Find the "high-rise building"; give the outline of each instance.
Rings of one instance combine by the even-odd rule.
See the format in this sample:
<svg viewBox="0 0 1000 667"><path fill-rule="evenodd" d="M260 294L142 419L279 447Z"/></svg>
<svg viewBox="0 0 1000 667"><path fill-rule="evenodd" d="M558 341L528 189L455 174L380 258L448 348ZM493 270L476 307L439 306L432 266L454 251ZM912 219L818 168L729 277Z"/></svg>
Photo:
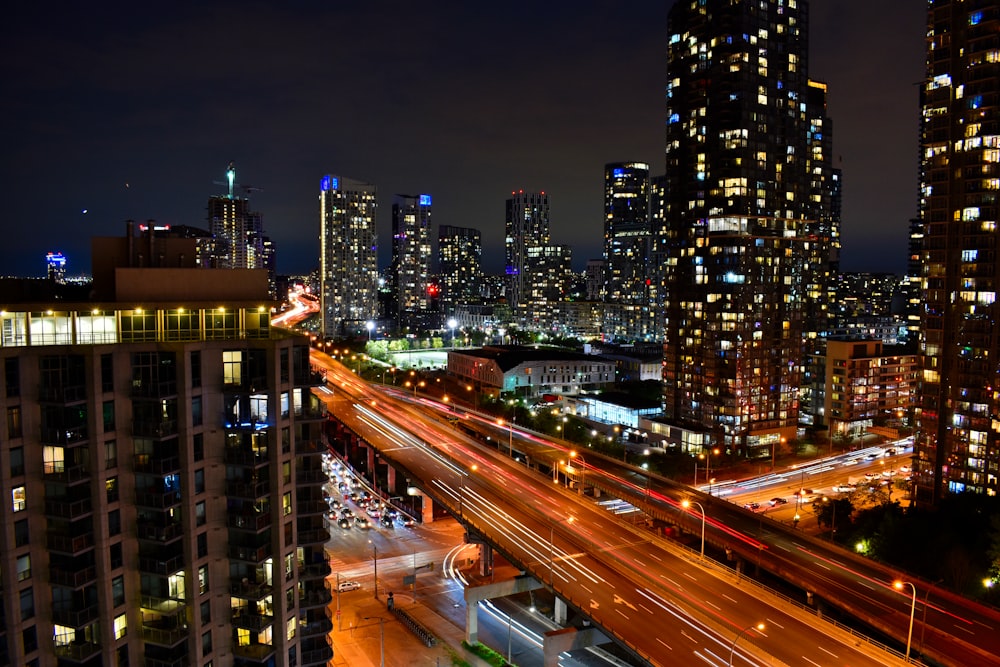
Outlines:
<svg viewBox="0 0 1000 667"><path fill-rule="evenodd" d="M400 329L423 329L427 327L431 299L427 290L431 287L431 225L432 199L430 194L415 195L395 195L392 207L392 258L388 277L391 282L390 289L394 297L395 309L392 315Z"/></svg>
<svg viewBox="0 0 1000 667"><path fill-rule="evenodd" d="M376 189L374 185L333 175L326 175L321 180L319 198L320 216L320 294L323 333L327 338L366 334L366 322L377 320L378 280L376 222Z"/></svg>
<svg viewBox="0 0 1000 667"><path fill-rule="evenodd" d="M924 361L913 490L918 503L935 503L945 494L966 491L994 495L1000 491L1000 436L996 428L996 416L1000 410L1000 340L995 333L1000 310L997 300L999 262L996 247L1000 209L997 197L1000 179L1000 56L996 36L1000 29L1000 9L995 1L931 0L928 4L926 75L922 93L921 210L922 227L921 268L923 299L919 341Z"/></svg>
<svg viewBox="0 0 1000 667"><path fill-rule="evenodd" d="M769 456L782 438L795 439L803 370L803 340L807 332L820 330L824 324L806 320L823 314L827 291L822 273L828 271L833 187L829 155L830 125L825 116L825 87L808 79L807 3L778 0L743 2L710 0L675 4L669 14L666 104L666 174L661 227L653 232L664 261L664 407L666 420L697 433L704 444L712 442L739 456Z"/></svg>
<svg viewBox="0 0 1000 667"><path fill-rule="evenodd" d="M525 283L525 291L522 296L522 324L531 330L540 330L565 334L567 321L564 305L567 299L567 292L574 279L572 268L572 250L570 246L562 244L550 244L542 246L531 246L527 248L526 259L529 270L525 275L531 279Z"/></svg>
<svg viewBox="0 0 1000 667"><path fill-rule="evenodd" d="M64 254L60 252L48 252L46 255L46 263L47 277L55 283L61 283L65 282L66 276L66 258Z"/></svg>
<svg viewBox="0 0 1000 667"><path fill-rule="evenodd" d="M650 334L651 312L649 298L650 238L649 203L650 184L648 164L637 162L605 164L604 211L605 301L616 306L611 312L617 313L618 317L606 318L605 331L614 337L629 340L646 339Z"/></svg>
<svg viewBox="0 0 1000 667"><path fill-rule="evenodd" d="M478 302L482 296L482 243L480 230L469 228L446 225L441 225L438 231L438 272L442 285L442 306L448 313L459 303L469 303Z"/></svg>
<svg viewBox="0 0 1000 667"><path fill-rule="evenodd" d="M523 316L523 303L526 293L530 289L531 271L528 249L534 247L548 246L550 242L549 219L549 199L545 193L528 193L521 190L512 193L511 198L506 200L505 246L506 258L506 273L508 277L508 302L515 312Z"/></svg>
<svg viewBox="0 0 1000 667"><path fill-rule="evenodd" d="M330 593L324 582L330 571L323 549L330 536L324 521L323 412L311 390L317 377L310 372L308 339L272 331L264 271L194 268L193 239L153 238L151 229L141 238L94 239L94 300L23 303L9 298L0 285L4 308L0 318L0 402L7 416L0 493L9 500L0 506L0 565L5 608L0 663L22 665L126 665L260 667L277 664L324 665L333 657L328 644ZM134 262L139 247L156 248L166 267Z"/></svg>

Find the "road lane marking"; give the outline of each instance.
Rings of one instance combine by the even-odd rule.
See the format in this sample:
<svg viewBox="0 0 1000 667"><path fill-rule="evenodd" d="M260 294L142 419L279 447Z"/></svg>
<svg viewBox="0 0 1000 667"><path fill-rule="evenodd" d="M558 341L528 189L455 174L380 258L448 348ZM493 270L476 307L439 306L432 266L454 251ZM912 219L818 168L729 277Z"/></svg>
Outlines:
<svg viewBox="0 0 1000 667"><path fill-rule="evenodd" d="M705 599L707 600L704 600L704 603L713 607L717 610L718 610L722 611L720 607L709 600Z"/></svg>
<svg viewBox="0 0 1000 667"><path fill-rule="evenodd" d="M665 647L672 651L673 650L671 646L662 641L663 640L657 637L656 641Z"/></svg>
<svg viewBox="0 0 1000 667"><path fill-rule="evenodd" d="M738 604L738 601L724 593L723 592L722 596L734 604Z"/></svg>
<svg viewBox="0 0 1000 667"><path fill-rule="evenodd" d="M698 643L697 639L689 635L688 635L686 630L682 630L682 636L683 636L690 640L694 643Z"/></svg>
<svg viewBox="0 0 1000 667"><path fill-rule="evenodd" d="M630 620L630 617L622 612L621 610L616 608L615 611L622 616L627 620Z"/></svg>
<svg viewBox="0 0 1000 667"><path fill-rule="evenodd" d="M645 566L647 565L637 558L634 558L633 561L639 565L643 567L647 567Z"/></svg>
<svg viewBox="0 0 1000 667"><path fill-rule="evenodd" d="M693 581L697 582L697 579L692 575L690 573L684 572L683 575L687 577Z"/></svg>
<svg viewBox="0 0 1000 667"><path fill-rule="evenodd" d="M654 611L648 608L644 605L640 603L638 607L649 614L652 615L654 614Z"/></svg>
<svg viewBox="0 0 1000 667"><path fill-rule="evenodd" d="M817 667L821 667L819 664L809 659L804 656L801 656L805 661Z"/></svg>
<svg viewBox="0 0 1000 667"><path fill-rule="evenodd" d="M960 629L969 634L974 636L975 632L964 627L954 624L953 623L953 627Z"/></svg>
<svg viewBox="0 0 1000 667"><path fill-rule="evenodd" d="M839 656L820 645L816 647L828 654L835 659L839 660Z"/></svg>
<svg viewBox="0 0 1000 667"><path fill-rule="evenodd" d="M682 588L679 583L668 577L663 575L660 575L667 581L679 589Z"/></svg>
<svg viewBox="0 0 1000 667"><path fill-rule="evenodd" d="M782 630L785 629L784 626L768 617L767 621L769 625L772 625L777 627Z"/></svg>

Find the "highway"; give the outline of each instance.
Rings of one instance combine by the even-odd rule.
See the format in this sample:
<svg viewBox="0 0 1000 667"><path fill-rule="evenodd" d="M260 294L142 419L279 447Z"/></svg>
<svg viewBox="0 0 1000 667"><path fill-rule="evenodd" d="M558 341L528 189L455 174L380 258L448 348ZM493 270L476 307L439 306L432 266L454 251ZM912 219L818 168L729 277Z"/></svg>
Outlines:
<svg viewBox="0 0 1000 667"><path fill-rule="evenodd" d="M899 662L899 657L857 643L855 639L759 589L706 562L703 567L693 555L674 544L614 518L599 505L566 489L425 414L424 410L383 395L326 356L317 354L313 361L326 370L329 383L328 408L335 417L415 479L424 480L424 490L496 546L511 560L551 587L572 606L587 613L599 627L653 665L698 664L725 665L732 649L735 664L885 665Z"/></svg>

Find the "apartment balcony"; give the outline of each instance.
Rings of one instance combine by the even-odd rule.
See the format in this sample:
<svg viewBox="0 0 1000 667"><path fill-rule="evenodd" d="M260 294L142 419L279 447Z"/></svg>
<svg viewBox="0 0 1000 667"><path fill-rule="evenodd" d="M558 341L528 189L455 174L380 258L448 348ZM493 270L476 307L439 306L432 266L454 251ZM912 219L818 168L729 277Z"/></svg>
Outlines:
<svg viewBox="0 0 1000 667"><path fill-rule="evenodd" d="M304 406L298 411L295 414L296 421L311 421L325 419L327 415L326 405L321 403L316 406Z"/></svg>
<svg viewBox="0 0 1000 667"><path fill-rule="evenodd" d="M47 535L47 546L50 551L72 556L79 554L94 547L94 541L92 533L75 536L63 535L50 532Z"/></svg>
<svg viewBox="0 0 1000 667"><path fill-rule="evenodd" d="M48 463L44 465L43 472L45 481L57 482L69 485L89 481L91 476L91 472L89 466L79 465L68 467L60 463Z"/></svg>
<svg viewBox="0 0 1000 667"><path fill-rule="evenodd" d="M130 396L134 398L165 398L177 395L177 381L147 382L133 382L130 389Z"/></svg>
<svg viewBox="0 0 1000 667"><path fill-rule="evenodd" d="M153 492L146 492L136 491L135 498L135 504L140 507L156 509L165 509L179 505L181 502L181 495L180 491Z"/></svg>
<svg viewBox="0 0 1000 667"><path fill-rule="evenodd" d="M313 499L297 500L296 505L296 515L300 517L304 516L320 514L325 514L329 512L329 506L327 502L321 498Z"/></svg>
<svg viewBox="0 0 1000 667"><path fill-rule="evenodd" d="M268 614L248 613L248 610L238 608L233 610L232 621L233 626L240 628L253 630L259 632L272 624L274 620L273 616Z"/></svg>
<svg viewBox="0 0 1000 667"><path fill-rule="evenodd" d="M270 494L270 481L265 479L261 481L251 482L231 480L227 480L225 486L227 496L234 498L238 498L254 500Z"/></svg>
<svg viewBox="0 0 1000 667"><path fill-rule="evenodd" d="M229 514L227 518L228 527L252 532L258 532L267 528L271 525L272 521L271 512L265 513L251 513Z"/></svg>
<svg viewBox="0 0 1000 667"><path fill-rule="evenodd" d="M229 545L229 555L230 559L254 564L261 564L273 555L271 548L269 545L255 547L251 546Z"/></svg>
<svg viewBox="0 0 1000 667"><path fill-rule="evenodd" d="M43 426L40 430L40 440L42 444L46 444L64 446L70 446L76 444L83 443L88 440L88 432L85 424L81 424L76 426L66 427L59 427Z"/></svg>
<svg viewBox="0 0 1000 667"><path fill-rule="evenodd" d="M269 461L267 449L249 450L244 450L237 447L227 447L225 454L225 461L227 464L238 465L249 467L258 467L264 465L268 465Z"/></svg>
<svg viewBox="0 0 1000 667"><path fill-rule="evenodd" d="M262 665L276 652L273 646L265 644L249 644L247 645L236 645L232 647L234 655L244 660L250 660L258 662Z"/></svg>
<svg viewBox="0 0 1000 667"><path fill-rule="evenodd" d="M100 615L98 605L94 604L82 609L52 609L52 621L57 624L77 629L82 628L98 619Z"/></svg>
<svg viewBox="0 0 1000 667"><path fill-rule="evenodd" d="M324 619L322 620L310 622L304 625L300 625L299 629L300 637L305 637L323 634L327 634L332 631L333 627L332 622L328 619Z"/></svg>
<svg viewBox="0 0 1000 667"><path fill-rule="evenodd" d="M133 456L133 469L137 472L143 472L161 475L180 471L181 467L180 461L177 456L161 456L146 454L137 454Z"/></svg>
<svg viewBox="0 0 1000 667"><path fill-rule="evenodd" d="M141 628L141 635L144 641L164 647L173 647L185 641L188 635L188 629L184 627L174 627L169 625L173 621L163 622L157 619L156 621L144 622ZM144 663L148 666L150 663L148 659Z"/></svg>
<svg viewBox="0 0 1000 667"><path fill-rule="evenodd" d="M137 538L141 540L146 540L163 544L172 542L177 539L183 537L184 532L183 527L180 523L161 526L144 522L137 524L136 529Z"/></svg>
<svg viewBox="0 0 1000 667"><path fill-rule="evenodd" d="M60 664L65 661L83 663L97 656L101 653L102 647L98 644L87 642L74 643L55 645L54 650L56 657L60 660Z"/></svg>
<svg viewBox="0 0 1000 667"><path fill-rule="evenodd" d="M332 601L332 596L329 590L324 587L315 587L299 595L299 604L300 610L316 607L326 607Z"/></svg>
<svg viewBox="0 0 1000 667"><path fill-rule="evenodd" d="M300 667L308 667L313 665L326 667L325 666L333 657L333 649L330 647L319 649L300 652Z"/></svg>
<svg viewBox="0 0 1000 667"><path fill-rule="evenodd" d="M44 386L39 386L39 402L63 404L70 404L85 401L87 396L86 385L70 385Z"/></svg>
<svg viewBox="0 0 1000 667"><path fill-rule="evenodd" d="M263 375L257 376L248 376L244 375L237 379L226 377L222 378L223 391L228 393L239 392L266 392L268 388L268 377Z"/></svg>
<svg viewBox="0 0 1000 667"><path fill-rule="evenodd" d="M327 446L319 439L313 440L297 440L295 444L295 450L297 455L321 454L327 452L328 450Z"/></svg>
<svg viewBox="0 0 1000 667"><path fill-rule="evenodd" d="M330 565L325 561L320 563L316 563L309 565L300 565L297 569L300 580L316 578L322 578L324 579L331 574Z"/></svg>
<svg viewBox="0 0 1000 667"><path fill-rule="evenodd" d="M245 581L242 579L230 578L230 586L231 596L254 601L262 600L272 594L273 587L267 584Z"/></svg>
<svg viewBox="0 0 1000 667"><path fill-rule="evenodd" d="M319 467L314 469L300 469L295 471L295 481L297 485L324 484L329 480L329 476Z"/></svg>
<svg viewBox="0 0 1000 667"><path fill-rule="evenodd" d="M326 527L307 530L298 530L297 545L300 546L314 544L325 544L330 538L330 532Z"/></svg>
<svg viewBox="0 0 1000 667"><path fill-rule="evenodd" d="M76 589L81 588L96 581L96 567L88 567L81 569L75 568L71 570L50 563L49 570L49 584L57 586Z"/></svg>
<svg viewBox="0 0 1000 667"><path fill-rule="evenodd" d="M161 575L162 576L169 576L183 569L184 565L184 561L183 556L175 556L168 558L157 558L140 556L139 561L139 570L144 573Z"/></svg>
<svg viewBox="0 0 1000 667"><path fill-rule="evenodd" d="M170 617L182 615L186 612L187 605L185 601L172 598L165 598L147 595L142 595L140 599L140 609L154 612L162 617Z"/></svg>
<svg viewBox="0 0 1000 667"><path fill-rule="evenodd" d="M132 432L133 436L156 438L160 439L178 435L178 422L174 419L164 419L162 420L134 420L132 424Z"/></svg>
<svg viewBox="0 0 1000 667"><path fill-rule="evenodd" d="M191 664L189 655L183 655L172 660L158 659L156 658L144 657L143 664L147 667L190 667Z"/></svg>
<svg viewBox="0 0 1000 667"><path fill-rule="evenodd" d="M84 498L74 501L62 501L51 499L46 499L45 504L45 512L47 516L73 520L84 517L92 513L92 502L90 498Z"/></svg>

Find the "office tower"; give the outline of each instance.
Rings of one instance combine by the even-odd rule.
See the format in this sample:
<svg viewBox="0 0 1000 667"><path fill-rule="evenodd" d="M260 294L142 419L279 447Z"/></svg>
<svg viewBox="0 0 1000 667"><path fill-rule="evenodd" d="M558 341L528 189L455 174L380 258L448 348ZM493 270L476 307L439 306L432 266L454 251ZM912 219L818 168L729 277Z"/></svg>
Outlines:
<svg viewBox="0 0 1000 667"><path fill-rule="evenodd" d="M602 259L592 259L587 262L585 269L586 301L603 301L605 278L604 278L606 262Z"/></svg>
<svg viewBox="0 0 1000 667"><path fill-rule="evenodd" d="M612 323L606 330L616 337L632 340L644 338L648 332L649 306L647 284L650 244L649 207L649 166L641 161L605 164L604 185L604 242L605 276L604 297L607 302L620 306L621 319Z"/></svg>
<svg viewBox="0 0 1000 667"><path fill-rule="evenodd" d="M193 240L141 238L94 239L94 300L23 303L9 298L0 282L4 308L0 318L0 402L7 416L3 442L4 470L0 491L7 500L0 508L0 550L6 636L0 637L0 663L22 665L122 665L263 667L276 664L323 665L333 656L325 637L332 627L328 615L325 504L322 490L323 412L311 390L317 379L310 371L308 340L272 329L263 271L184 268L165 260L166 268L133 262L133 249L156 246L174 261L190 254Z"/></svg>
<svg viewBox="0 0 1000 667"><path fill-rule="evenodd" d="M923 305L920 338L924 364L914 482L917 503L936 503L944 494L968 491L990 495L1000 491L1000 474L996 468L1000 447L995 420L1000 407L1000 387L997 291L998 266L996 245L998 218L997 192L1000 188L1000 58L996 36L1000 30L1000 10L996 2L934 0L928 3L926 74L922 95L921 216L923 221L922 266Z"/></svg>
<svg viewBox="0 0 1000 667"><path fill-rule="evenodd" d="M574 279L572 268L572 250L570 246L561 244L540 246L529 246L526 250L526 266L530 269L523 274L531 280L525 280L525 291L522 295L522 324L530 330L539 330L564 334L568 318L564 308L567 292Z"/></svg>
<svg viewBox="0 0 1000 667"><path fill-rule="evenodd" d="M530 286L530 266L527 254L528 248L546 246L550 244L549 219L549 199L545 193L528 193L518 190L506 202L505 244L506 260L506 273L509 279L507 298L513 310L524 318L523 303L525 295Z"/></svg>
<svg viewBox="0 0 1000 667"><path fill-rule="evenodd" d="M431 194L417 195L395 195L392 207L392 259L388 277L391 282L390 288L394 297L395 309L392 315L400 329L426 329L430 323L429 308L431 300L429 295L431 268L431 224L432 202Z"/></svg>
<svg viewBox="0 0 1000 667"><path fill-rule="evenodd" d="M441 225L438 231L438 272L442 285L442 306L446 314L451 312L457 304L479 302L482 297L482 247L481 232L477 229L445 225Z"/></svg>
<svg viewBox="0 0 1000 667"><path fill-rule="evenodd" d="M57 283L61 283L65 282L66 274L66 258L64 254L60 252L50 252L46 254L46 263L47 277L51 280Z"/></svg>
<svg viewBox="0 0 1000 667"><path fill-rule="evenodd" d="M782 438L795 439L798 419L804 333L821 329L804 318L825 312L824 260L829 258L831 179L828 149L831 129L825 117L825 87L808 79L807 8L806 2L710 0L675 4L669 14L666 157L663 218L655 240L664 265L664 406L666 419L677 426L692 447L714 443L741 457L769 456Z"/></svg>
<svg viewBox="0 0 1000 667"><path fill-rule="evenodd" d="M321 179L319 199L320 210L320 297L324 336L331 338L366 334L365 322L377 320L378 269L377 265L376 204L376 190L375 185L327 174Z"/></svg>

